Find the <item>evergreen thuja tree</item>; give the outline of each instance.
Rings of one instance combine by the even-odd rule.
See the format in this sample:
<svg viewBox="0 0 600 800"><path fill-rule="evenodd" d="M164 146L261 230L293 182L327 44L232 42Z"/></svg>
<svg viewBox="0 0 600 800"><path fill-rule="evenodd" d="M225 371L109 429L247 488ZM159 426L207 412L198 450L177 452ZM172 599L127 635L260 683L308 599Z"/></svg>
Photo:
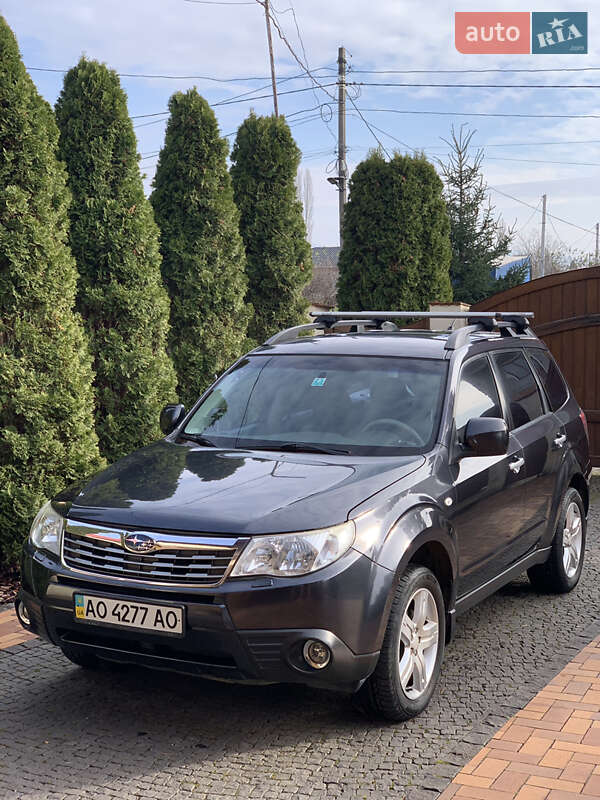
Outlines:
<svg viewBox="0 0 600 800"><path fill-rule="evenodd" d="M306 321L307 304L302 295L302 289L311 280L312 268L310 245L307 241L302 205L297 198L295 182L301 154L283 117L257 117L252 113L239 128L233 149L231 173L236 204L240 212L240 228L246 251L246 267L249 284L247 299L253 305L254 315L249 327L249 335L260 343L280 329Z"/></svg>
<svg viewBox="0 0 600 800"><path fill-rule="evenodd" d="M192 89L185 93L176 93L169 101L170 114L164 146L160 153L151 200L161 233L162 274L171 299L171 318L170 348L178 378L178 390L182 403L192 404L210 383L243 352L251 309L244 302L247 286L244 248L239 229L239 215L235 206L226 160L229 145L220 135L214 112L196 90Z"/></svg>
<svg viewBox="0 0 600 800"><path fill-rule="evenodd" d="M69 199L64 170L56 155L58 133L51 109L38 94L21 60L16 41L4 19L0 17L0 246L0 567L15 565L19 549L38 508L58 490L102 466L94 427L91 361L80 317L74 311L77 269L67 244Z"/></svg>
<svg viewBox="0 0 600 800"><path fill-rule="evenodd" d="M497 291L522 282L518 273L511 276L512 280L504 281L496 286L492 272L494 267L510 250L513 234L512 229L505 229L500 220L494 218L494 210L488 198L486 185L481 170L483 151L478 151L472 158L470 151L471 141L475 131L469 131L462 126L457 134L452 128L448 161L440 164L445 186L446 203L450 219L452 252L451 277L455 300L472 304Z"/></svg>
<svg viewBox="0 0 600 800"><path fill-rule="evenodd" d="M338 307L350 310L381 309L399 310L426 309L430 301L448 302L452 296L448 274L450 259L449 224L442 196L442 185L432 165L422 156L404 156L397 154L388 161L378 152L372 152L355 170L350 181L350 196L344 212L343 243L339 259Z"/></svg>
<svg viewBox="0 0 600 800"><path fill-rule="evenodd" d="M138 162L135 134L127 110L126 98L115 72L100 63L82 58L77 66L68 72L56 108L60 134L60 154L67 166L69 187L72 193L70 242L80 273L78 305L88 330L96 375L96 427L102 452L111 461L159 436L158 418L162 406L175 398L175 373L166 349L168 331L169 301L161 279L158 231L149 202L145 197Z"/></svg>

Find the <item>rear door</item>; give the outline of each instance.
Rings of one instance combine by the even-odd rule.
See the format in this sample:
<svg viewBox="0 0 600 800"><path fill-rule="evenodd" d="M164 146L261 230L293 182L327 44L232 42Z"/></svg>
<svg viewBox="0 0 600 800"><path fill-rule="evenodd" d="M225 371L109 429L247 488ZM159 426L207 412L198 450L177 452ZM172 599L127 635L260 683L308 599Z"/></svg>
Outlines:
<svg viewBox="0 0 600 800"><path fill-rule="evenodd" d="M543 534L549 520L551 504L554 493L562 451L559 443L560 425L542 393L523 349L496 352L492 357L495 373L507 408L510 431L520 444L524 461L520 470L522 521L512 530L511 560L516 561L532 549Z"/></svg>
<svg viewBox="0 0 600 800"><path fill-rule="evenodd" d="M523 461L522 447L518 439L511 433L506 455L479 457L469 456L456 459L451 467L455 496L453 523L456 529L459 554L459 596L463 596L502 572L510 562L510 544L517 536L521 527L523 515L523 496L519 486L520 482L519 471L514 471L509 464ZM455 441L458 446L464 441L464 433L468 420L474 417L503 417L504 413L494 375L487 355L478 355L463 364L458 385L454 410Z"/></svg>

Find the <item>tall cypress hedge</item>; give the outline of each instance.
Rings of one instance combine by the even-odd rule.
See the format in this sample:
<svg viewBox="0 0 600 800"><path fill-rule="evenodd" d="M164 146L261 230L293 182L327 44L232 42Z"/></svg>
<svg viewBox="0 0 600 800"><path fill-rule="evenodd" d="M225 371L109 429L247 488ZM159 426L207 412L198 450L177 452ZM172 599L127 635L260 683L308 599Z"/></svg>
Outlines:
<svg viewBox="0 0 600 800"><path fill-rule="evenodd" d="M387 162L379 152L375 152L357 166L350 180L350 196L344 213L343 244L339 259L338 308L352 310L378 309L397 310L425 310L430 302L449 302L452 297L449 275L450 257L449 222L442 196L442 183L432 165L422 156L404 156L397 154Z"/></svg>
<svg viewBox="0 0 600 800"><path fill-rule="evenodd" d="M170 114L164 146L160 153L151 200L161 232L162 273L171 301L171 318L170 349L178 376L178 391L182 402L191 405L209 384L243 352L251 309L244 302L247 287L244 246L239 231L239 215L234 203L231 182L226 163L228 144L220 135L214 112L196 89L184 93L178 92L171 97L169 104Z"/></svg>
<svg viewBox="0 0 600 800"><path fill-rule="evenodd" d="M21 60L17 43L5 20L0 19L0 566L15 564L20 544L42 502L73 481L98 468L101 464L94 427L91 361L80 317L74 311L76 268L67 244L69 198L64 170L56 155L58 133L51 109L39 95Z"/></svg>
<svg viewBox="0 0 600 800"><path fill-rule="evenodd" d="M97 399L96 426L102 452L111 461L160 436L158 421L162 406L175 398L175 373L166 349L168 332L169 300L161 279L158 231L150 204L145 197L138 162L136 139L127 109L126 97L116 73L102 64L82 58L65 76L64 86L55 107L60 133L60 154L67 166L68 182L72 193L70 242L80 273L77 303L86 324L94 361Z"/></svg>
<svg viewBox="0 0 600 800"><path fill-rule="evenodd" d="M302 288L311 280L312 266L310 245L307 241L302 205L297 198L295 180L300 160L300 152L283 117L259 117L251 114L239 128L233 149L231 170L235 202L240 211L240 228L246 251L246 267L249 283L247 299L254 307L254 316L249 327L249 335L260 343L280 329L306 321L307 304L302 296Z"/></svg>

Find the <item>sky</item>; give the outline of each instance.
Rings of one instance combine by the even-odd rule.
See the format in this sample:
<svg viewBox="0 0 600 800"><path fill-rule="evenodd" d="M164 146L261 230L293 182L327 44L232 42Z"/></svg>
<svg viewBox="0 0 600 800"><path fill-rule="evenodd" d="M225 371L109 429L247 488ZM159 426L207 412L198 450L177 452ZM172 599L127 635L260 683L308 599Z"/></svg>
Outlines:
<svg viewBox="0 0 600 800"><path fill-rule="evenodd" d="M516 231L513 251L518 253L520 241L540 234L542 193L548 194L548 238L586 252L594 252L594 227L600 219L600 49L593 4L576 4L579 11L589 10L589 54L491 55L462 55L454 47L454 11L481 11L480 0L454 5L443 0L273 0L273 13L288 44L320 86L309 79L275 29L272 33L281 113L285 115L303 155L301 167L310 171L314 192L312 246L338 245L338 194L326 178L335 172L337 128L336 81L338 46L347 49L350 83L401 83L415 86L350 85L347 122L348 166L350 173L372 148L382 145L388 154L422 148L432 161L446 156L451 125L475 128L473 144L484 149L483 170L497 214ZM76 63L82 54L104 62L117 72L176 77L121 77L136 131L148 192L164 134L168 99L173 92L195 86L214 106L222 133L233 144L236 129L249 112L272 114L264 9L254 0L51 0L0 0L0 10L18 38L23 59L41 94L53 105L62 87L63 71ZM532 0L525 6L506 0L496 0L486 11L552 11L555 6ZM462 84L503 84L503 88L460 88ZM476 72L478 70L558 70L551 72ZM436 70L475 70L451 73Z"/></svg>

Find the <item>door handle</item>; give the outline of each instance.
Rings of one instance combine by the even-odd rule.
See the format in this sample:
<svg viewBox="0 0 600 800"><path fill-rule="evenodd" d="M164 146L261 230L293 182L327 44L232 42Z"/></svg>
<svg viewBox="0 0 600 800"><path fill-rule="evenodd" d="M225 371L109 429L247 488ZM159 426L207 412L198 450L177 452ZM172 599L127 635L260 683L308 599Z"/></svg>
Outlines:
<svg viewBox="0 0 600 800"><path fill-rule="evenodd" d="M560 434L554 439L554 443L555 447L560 448L562 448L567 438L565 434Z"/></svg>
<svg viewBox="0 0 600 800"><path fill-rule="evenodd" d="M525 463L524 458L520 457L509 463L509 467L513 473L518 474L520 470Z"/></svg>

